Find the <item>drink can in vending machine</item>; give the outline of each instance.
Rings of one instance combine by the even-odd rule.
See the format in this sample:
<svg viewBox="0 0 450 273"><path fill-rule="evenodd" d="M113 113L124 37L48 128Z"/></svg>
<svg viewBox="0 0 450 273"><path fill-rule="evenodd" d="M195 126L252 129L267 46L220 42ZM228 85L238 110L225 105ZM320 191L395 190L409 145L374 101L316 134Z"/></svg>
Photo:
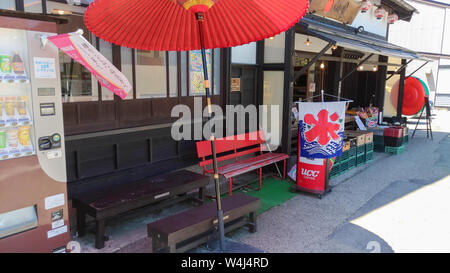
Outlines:
<svg viewBox="0 0 450 273"><path fill-rule="evenodd" d="M6 147L6 131L4 130L0 130L0 149L5 149Z"/></svg>

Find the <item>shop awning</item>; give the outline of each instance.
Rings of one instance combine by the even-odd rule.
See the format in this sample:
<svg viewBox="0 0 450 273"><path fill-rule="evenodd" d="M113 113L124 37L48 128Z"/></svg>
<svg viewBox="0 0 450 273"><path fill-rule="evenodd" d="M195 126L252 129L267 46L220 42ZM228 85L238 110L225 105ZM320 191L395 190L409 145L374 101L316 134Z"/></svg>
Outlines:
<svg viewBox="0 0 450 273"><path fill-rule="evenodd" d="M405 59L416 59L427 60L420 56L415 52L411 50L392 44L384 40L362 34L358 34L348 31L344 31L339 28L307 18L304 18L298 23L306 27L306 33L310 35L335 44L342 47L369 53Z"/></svg>

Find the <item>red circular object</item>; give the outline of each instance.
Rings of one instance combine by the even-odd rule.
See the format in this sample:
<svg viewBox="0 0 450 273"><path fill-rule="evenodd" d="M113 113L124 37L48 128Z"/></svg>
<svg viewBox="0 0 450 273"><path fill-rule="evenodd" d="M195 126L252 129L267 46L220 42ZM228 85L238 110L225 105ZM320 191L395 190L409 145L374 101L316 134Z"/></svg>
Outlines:
<svg viewBox="0 0 450 273"><path fill-rule="evenodd" d="M408 77L405 81L403 103L402 114L407 115L413 115L419 112L422 108L425 102L425 98L426 94L425 89L421 82L417 79L413 77ZM392 88L391 95L391 102L395 108L397 107L398 97L399 81L397 81Z"/></svg>
<svg viewBox="0 0 450 273"><path fill-rule="evenodd" d="M88 29L96 36L108 42L127 47L145 50L172 51L184 51L201 49L198 24L194 13L183 8L177 1L169 0L97 0L90 4L85 14L85 23ZM309 0L221 0L217 1L195 1L199 3L214 3L204 14L204 49L232 47L271 37L287 30L297 23L305 14L309 6Z"/></svg>

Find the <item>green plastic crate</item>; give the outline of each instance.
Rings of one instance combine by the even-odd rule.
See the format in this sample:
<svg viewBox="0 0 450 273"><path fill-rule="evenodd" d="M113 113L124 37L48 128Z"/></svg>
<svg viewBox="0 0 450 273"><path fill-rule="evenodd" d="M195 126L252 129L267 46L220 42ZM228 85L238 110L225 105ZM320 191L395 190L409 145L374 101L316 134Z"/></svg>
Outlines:
<svg viewBox="0 0 450 273"><path fill-rule="evenodd" d="M330 177L332 177L330 178L335 177L341 174L339 166L341 164L335 164L330 172Z"/></svg>
<svg viewBox="0 0 450 273"><path fill-rule="evenodd" d="M374 151L379 152L385 152L385 148L384 144L380 145L381 144L375 144L374 147Z"/></svg>
<svg viewBox="0 0 450 273"><path fill-rule="evenodd" d="M365 145L360 145L362 146L357 146L357 155L359 155L365 153L365 148L366 150Z"/></svg>
<svg viewBox="0 0 450 273"><path fill-rule="evenodd" d="M366 153L365 158L365 162L367 163L373 161L373 151L369 151L371 152Z"/></svg>
<svg viewBox="0 0 450 273"><path fill-rule="evenodd" d="M375 145L380 145L384 146L384 136L374 135L373 137L373 141Z"/></svg>
<svg viewBox="0 0 450 273"><path fill-rule="evenodd" d="M403 144L402 146L396 147L385 146L385 151L386 153L397 154L395 155L403 153L405 149L405 147Z"/></svg>
<svg viewBox="0 0 450 273"><path fill-rule="evenodd" d="M348 161L348 168L349 170L355 167L356 167L356 156L353 156L349 158Z"/></svg>
<svg viewBox="0 0 450 273"><path fill-rule="evenodd" d="M366 143L365 146L365 151L366 153L371 152L374 150L374 143L372 142L368 143Z"/></svg>
<svg viewBox="0 0 450 273"><path fill-rule="evenodd" d="M356 166L359 166L365 163L366 159L366 155L364 154L359 154L361 155L357 155L356 158Z"/></svg>
<svg viewBox="0 0 450 273"><path fill-rule="evenodd" d="M403 143L405 144L408 143L409 139L409 135L405 135L403 139Z"/></svg>
<svg viewBox="0 0 450 273"><path fill-rule="evenodd" d="M356 147L352 147L348 150L348 154L349 158L353 156L356 156L357 154L357 149Z"/></svg>
<svg viewBox="0 0 450 273"><path fill-rule="evenodd" d="M339 170L341 174L342 173L348 170L348 161L350 160L346 159L348 160L341 161L339 166Z"/></svg>

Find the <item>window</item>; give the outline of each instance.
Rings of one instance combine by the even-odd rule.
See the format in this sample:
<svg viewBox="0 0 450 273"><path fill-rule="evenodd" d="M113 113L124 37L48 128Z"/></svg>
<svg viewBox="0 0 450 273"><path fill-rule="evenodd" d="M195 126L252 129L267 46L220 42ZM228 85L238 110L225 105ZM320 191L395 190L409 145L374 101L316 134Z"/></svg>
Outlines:
<svg viewBox="0 0 450 273"><path fill-rule="evenodd" d="M129 48L123 47L121 49L121 70L128 80L133 87L133 61L132 63L133 55L133 50ZM129 100L134 98L133 93L133 89L131 89L127 95L126 100Z"/></svg>
<svg viewBox="0 0 450 273"><path fill-rule="evenodd" d="M77 62L61 51L59 51L60 69L61 77L63 102L71 102L94 101L98 101L98 83L88 70L83 66ZM93 44L95 47L95 36L92 40L94 41Z"/></svg>
<svg viewBox="0 0 450 273"><path fill-rule="evenodd" d="M172 97L177 97L178 95L178 75L177 66L178 68L177 61L177 52L168 52L169 64L169 96Z"/></svg>
<svg viewBox="0 0 450 273"><path fill-rule="evenodd" d="M42 1L38 0L24 0L24 7L26 12L41 13L42 13Z"/></svg>
<svg viewBox="0 0 450 273"><path fill-rule="evenodd" d="M161 51L148 51L136 50L136 56L136 98L140 99L151 98L159 98L167 96L167 81L166 60L166 56L165 52Z"/></svg>
<svg viewBox="0 0 450 273"><path fill-rule="evenodd" d="M15 0L3 0L1 1L0 2L0 9L15 10L16 8L15 4Z"/></svg>
<svg viewBox="0 0 450 273"><path fill-rule="evenodd" d="M264 46L265 47L264 52L264 62L267 63L284 63L285 59L285 34L284 32L280 34L268 39L265 39Z"/></svg>
<svg viewBox="0 0 450 273"><path fill-rule="evenodd" d="M232 63L235 64L247 64L256 65L256 48L257 42L254 42L240 46L232 48L232 54L231 52L232 58Z"/></svg>
<svg viewBox="0 0 450 273"><path fill-rule="evenodd" d="M112 63L113 63L113 53L112 44L111 44L100 39L99 40L99 49L100 53L104 56ZM109 101L114 100L114 93L108 90L107 88L101 87L102 101Z"/></svg>

